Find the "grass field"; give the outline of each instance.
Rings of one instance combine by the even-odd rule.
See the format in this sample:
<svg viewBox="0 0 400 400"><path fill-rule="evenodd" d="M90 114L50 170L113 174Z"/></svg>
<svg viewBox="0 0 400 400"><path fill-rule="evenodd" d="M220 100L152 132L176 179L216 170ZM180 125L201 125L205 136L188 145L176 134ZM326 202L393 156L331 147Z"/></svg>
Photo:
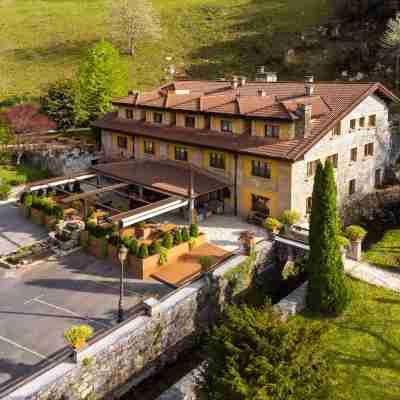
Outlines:
<svg viewBox="0 0 400 400"><path fill-rule="evenodd" d="M332 361L337 367L337 393L334 399L349 400L399 400L400 386L399 376L400 370L400 298L398 294L353 280L347 279L353 290L353 299L348 311L343 316L333 319L320 319L307 313L295 318L303 318L321 324L327 324L331 329L325 340Z"/></svg>
<svg viewBox="0 0 400 400"><path fill-rule="evenodd" d="M163 30L162 41L141 43L135 57L124 56L124 62L128 63L131 88L144 88L158 83L165 77L166 57L171 56L179 71L193 77L212 78L235 72L253 75L256 65L265 64L289 76L294 71L281 67L282 55L298 40L296 35L307 27L318 24L329 13L328 0L304 0L300 1L284 0L152 0L160 13ZM8 95L25 93L38 95L44 86L50 82L71 76L76 68L82 51L100 39L110 37L108 18L110 11L110 0L0 0L0 99ZM302 77L303 69L297 66L294 73Z"/></svg>
<svg viewBox="0 0 400 400"><path fill-rule="evenodd" d="M371 263L383 268L394 269L400 270L400 229L395 229L387 231L382 239L377 243L370 248L365 254L365 259Z"/></svg>

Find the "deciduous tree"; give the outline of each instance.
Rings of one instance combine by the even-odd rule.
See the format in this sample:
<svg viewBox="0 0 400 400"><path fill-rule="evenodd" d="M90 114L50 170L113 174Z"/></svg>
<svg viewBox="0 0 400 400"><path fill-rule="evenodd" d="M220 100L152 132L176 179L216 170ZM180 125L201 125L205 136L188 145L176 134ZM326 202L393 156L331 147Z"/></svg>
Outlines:
<svg viewBox="0 0 400 400"><path fill-rule="evenodd" d="M135 54L137 46L140 40L147 38L159 39L161 35L160 19L153 6L149 0L112 0L111 24L114 35L120 37L122 34L127 44L128 49L131 56Z"/></svg>

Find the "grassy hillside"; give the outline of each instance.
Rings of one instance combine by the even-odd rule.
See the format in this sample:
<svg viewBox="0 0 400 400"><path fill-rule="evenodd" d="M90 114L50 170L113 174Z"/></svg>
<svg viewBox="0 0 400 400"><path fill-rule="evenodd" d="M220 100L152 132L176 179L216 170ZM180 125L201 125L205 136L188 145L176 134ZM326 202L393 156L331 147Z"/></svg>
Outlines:
<svg viewBox="0 0 400 400"><path fill-rule="evenodd" d="M306 27L318 24L329 13L328 0L152 0L162 16L163 38L160 42L142 43L135 58L124 56L124 61L128 64L130 77L129 87L142 88L159 83L165 75L166 62L165 57L171 56L179 71L194 77L206 77L211 78L232 72L253 74L256 65L263 64L273 67L281 64L282 56L292 44L297 32L301 32ZM110 8L110 0L0 0L0 98L17 93L39 94L45 84L57 79L70 76L76 67L82 51L100 39L110 37L107 19ZM302 68L295 68L294 73L302 76ZM283 73L290 75L294 72L289 69Z"/></svg>

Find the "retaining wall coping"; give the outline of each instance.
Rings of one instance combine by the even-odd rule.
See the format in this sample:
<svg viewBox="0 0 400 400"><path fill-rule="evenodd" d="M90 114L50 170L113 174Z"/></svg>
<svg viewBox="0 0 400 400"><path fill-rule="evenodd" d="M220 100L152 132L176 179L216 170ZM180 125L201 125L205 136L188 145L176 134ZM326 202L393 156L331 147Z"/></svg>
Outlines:
<svg viewBox="0 0 400 400"><path fill-rule="evenodd" d="M242 255L238 255L226 261L216 269L213 271L212 275L215 277L220 277L243 262L247 259L247 256Z"/></svg>
<svg viewBox="0 0 400 400"><path fill-rule="evenodd" d="M61 379L72 370L77 367L72 361L71 357L71 363L67 362L63 362L59 364L37 377L27 384L19 388L10 394L6 396L3 400L24 400L28 398L38 392L42 390L49 385L52 384L59 379Z"/></svg>

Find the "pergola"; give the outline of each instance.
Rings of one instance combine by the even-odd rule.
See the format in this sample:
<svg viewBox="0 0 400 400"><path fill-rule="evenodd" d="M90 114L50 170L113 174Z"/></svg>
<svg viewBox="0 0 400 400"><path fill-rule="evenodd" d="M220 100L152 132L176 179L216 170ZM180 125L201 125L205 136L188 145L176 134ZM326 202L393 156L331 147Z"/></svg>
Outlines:
<svg viewBox="0 0 400 400"><path fill-rule="evenodd" d="M27 190L31 192L52 188L67 196L59 200L64 205L79 201L83 203L84 215L87 215L89 202L93 202L98 206L114 214L106 220L115 224L120 229L125 228L154 217L185 207L189 206L189 222L193 222L194 214L194 203L195 199L205 194L221 190L230 186L228 182L220 179L195 166L159 161L141 160L143 161L129 161L97 165L88 171L82 171L72 175L49 179L32 183ZM98 197L109 193L129 200L131 207L133 202L140 205L127 210L121 210L117 207L102 203ZM81 193L75 193L65 190L65 186L75 182L94 187ZM156 200L152 201L146 200L143 195L144 188L155 194ZM134 192L132 188L137 189L138 193Z"/></svg>

